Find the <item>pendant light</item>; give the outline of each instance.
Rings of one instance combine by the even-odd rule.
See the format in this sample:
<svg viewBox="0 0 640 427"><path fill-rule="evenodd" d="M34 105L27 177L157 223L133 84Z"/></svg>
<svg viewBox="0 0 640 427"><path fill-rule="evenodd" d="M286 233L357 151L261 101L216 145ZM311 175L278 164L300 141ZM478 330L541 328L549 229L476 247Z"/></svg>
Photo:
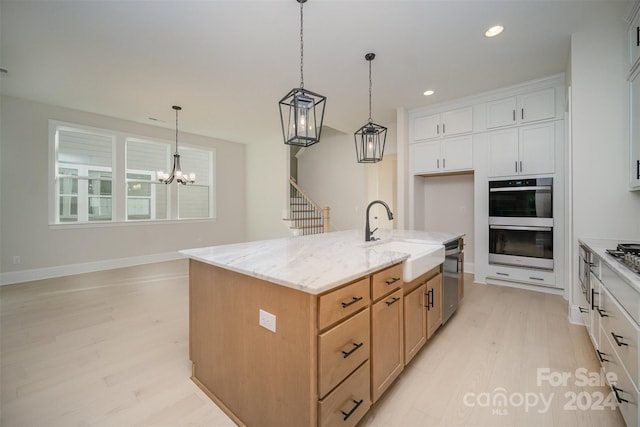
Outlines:
<svg viewBox="0 0 640 427"><path fill-rule="evenodd" d="M179 106L172 106L176 113L176 149L173 158L173 167L171 173L167 174L162 171L157 171L157 178L160 183L169 184L175 179L177 182L184 185L188 184L193 184L195 181L195 174L193 173L186 175L181 171L180 156L178 150L178 113L182 108Z"/></svg>
<svg viewBox="0 0 640 427"><path fill-rule="evenodd" d="M371 96L372 90L371 67L371 63L375 57L375 53L366 53L365 58L369 63L369 115L368 122L355 132L354 136L357 155L357 161L360 163L375 163L382 160L386 139L387 128L383 126L373 123L371 115Z"/></svg>
<svg viewBox="0 0 640 427"><path fill-rule="evenodd" d="M300 87L293 89L279 101L280 116L284 142L285 144L303 147L307 147L319 142L321 133L325 107L326 97L310 91L304 88L303 73L303 4L308 0L296 0L300 5Z"/></svg>

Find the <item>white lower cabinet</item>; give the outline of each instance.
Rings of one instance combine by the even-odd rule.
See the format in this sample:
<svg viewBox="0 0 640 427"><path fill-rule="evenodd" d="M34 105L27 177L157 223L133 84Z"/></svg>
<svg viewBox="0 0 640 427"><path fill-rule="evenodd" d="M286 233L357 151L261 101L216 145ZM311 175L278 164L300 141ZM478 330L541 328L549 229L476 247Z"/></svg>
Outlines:
<svg viewBox="0 0 640 427"><path fill-rule="evenodd" d="M555 273L552 271L528 269L529 268L519 268L490 264L488 267L488 272L487 279L490 279L503 281L524 283L538 285L554 287L556 286L556 280Z"/></svg>
<svg viewBox="0 0 640 427"><path fill-rule="evenodd" d="M555 122L549 122L541 124L506 129L492 132L488 134L489 148L489 177L542 174L553 173L555 169Z"/></svg>
<svg viewBox="0 0 640 427"><path fill-rule="evenodd" d="M463 136L419 143L413 145L412 157L414 174L424 174L459 171L469 170L473 170L473 145L471 136Z"/></svg>
<svg viewBox="0 0 640 427"><path fill-rule="evenodd" d="M631 99L630 132L630 144L629 155L630 159L629 166L629 188L632 190L640 190L640 72L638 72L631 81L630 94Z"/></svg>

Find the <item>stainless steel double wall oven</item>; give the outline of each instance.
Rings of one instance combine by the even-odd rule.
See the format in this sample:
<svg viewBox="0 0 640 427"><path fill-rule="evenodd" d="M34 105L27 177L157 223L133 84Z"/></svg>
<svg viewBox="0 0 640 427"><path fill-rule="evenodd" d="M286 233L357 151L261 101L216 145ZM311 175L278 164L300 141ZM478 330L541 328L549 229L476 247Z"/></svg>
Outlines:
<svg viewBox="0 0 640 427"><path fill-rule="evenodd" d="M527 179L517 179L489 181L489 263L550 270L554 268L553 255L553 178L531 178Z"/></svg>

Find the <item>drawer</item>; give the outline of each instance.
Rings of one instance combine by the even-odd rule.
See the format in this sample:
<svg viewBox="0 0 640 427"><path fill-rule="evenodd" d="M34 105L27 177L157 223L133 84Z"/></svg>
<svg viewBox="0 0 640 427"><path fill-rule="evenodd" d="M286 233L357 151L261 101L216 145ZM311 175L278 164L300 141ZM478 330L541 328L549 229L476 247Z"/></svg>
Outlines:
<svg viewBox="0 0 640 427"><path fill-rule="evenodd" d="M351 426L355 426L366 413L371 405L369 393L370 393L370 371L369 362L367 361L325 398L319 401L318 408L319 426L334 426L338 425L347 427Z"/></svg>
<svg viewBox="0 0 640 427"><path fill-rule="evenodd" d="M368 276L363 279L319 297L318 320L318 328L323 329L369 305L370 299L370 278Z"/></svg>
<svg viewBox="0 0 640 427"><path fill-rule="evenodd" d="M638 345L640 332L616 301L613 298L605 286L600 288L600 319L603 331L602 335L606 336L612 344L615 352L618 356L628 372L636 387L638 387L639 382L638 357Z"/></svg>
<svg viewBox="0 0 640 427"><path fill-rule="evenodd" d="M556 280L555 273L551 271L538 270L522 268L523 269L497 265L489 265L487 279L516 282L545 286L556 287Z"/></svg>
<svg viewBox="0 0 640 427"><path fill-rule="evenodd" d="M392 292L401 287L403 283L402 279L403 275L402 268L402 264L398 264L372 275L372 298L374 301Z"/></svg>
<svg viewBox="0 0 640 427"><path fill-rule="evenodd" d="M606 374L607 381L612 388L612 392L627 426L638 426L639 412L638 402L640 401L640 395L634 386L632 381L625 370L622 363L613 349L616 345L612 338L605 336L603 328L602 330L603 337L601 341L602 349L600 353L603 368Z"/></svg>
<svg viewBox="0 0 640 427"><path fill-rule="evenodd" d="M318 376L319 396L323 397L366 360L370 357L370 309L368 308L341 323L319 336L318 341Z"/></svg>

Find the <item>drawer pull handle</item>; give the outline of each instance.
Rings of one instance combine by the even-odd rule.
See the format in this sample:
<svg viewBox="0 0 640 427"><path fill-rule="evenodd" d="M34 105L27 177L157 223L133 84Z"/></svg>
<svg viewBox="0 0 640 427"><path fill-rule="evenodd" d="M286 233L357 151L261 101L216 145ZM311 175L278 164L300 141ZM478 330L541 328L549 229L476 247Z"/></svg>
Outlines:
<svg viewBox="0 0 640 427"><path fill-rule="evenodd" d="M602 352L598 350L597 351L598 357L601 363L608 362L610 362L611 361L607 359L603 356L607 356L607 354Z"/></svg>
<svg viewBox="0 0 640 427"><path fill-rule="evenodd" d="M599 312L600 317L610 317L608 316L610 315L606 314L606 311L602 309L598 308L597 307L598 314Z"/></svg>
<svg viewBox="0 0 640 427"><path fill-rule="evenodd" d="M399 297L395 297L390 301L386 301L387 306L391 306L392 305L401 299Z"/></svg>
<svg viewBox="0 0 640 427"><path fill-rule="evenodd" d="M584 307L579 307L580 314L581 313L588 313L588 309L582 308Z"/></svg>
<svg viewBox="0 0 640 427"><path fill-rule="evenodd" d="M637 160L637 166L636 164L637 170L636 179L640 179L640 160Z"/></svg>
<svg viewBox="0 0 640 427"><path fill-rule="evenodd" d="M352 297L354 298L350 301L346 303L344 302L341 303L343 309L363 299L363 297Z"/></svg>
<svg viewBox="0 0 640 427"><path fill-rule="evenodd" d="M497 275L505 276L509 276L509 274L500 272L496 272Z"/></svg>
<svg viewBox="0 0 640 427"><path fill-rule="evenodd" d="M363 346L363 342L359 342L361 343L353 343L353 348L349 351L348 352L342 351L343 357L343 358L347 358L348 357L361 347Z"/></svg>
<svg viewBox="0 0 640 427"><path fill-rule="evenodd" d="M354 400L351 401L356 404L355 405L349 412L345 412L341 410L341 414L342 413L344 417L343 420L346 421L357 409L363 402L362 398L361 400L358 401Z"/></svg>
<svg viewBox="0 0 640 427"><path fill-rule="evenodd" d="M599 307L595 305L595 295L599 295L598 291L597 293L592 287L591 290L591 309L593 310Z"/></svg>
<svg viewBox="0 0 640 427"><path fill-rule="evenodd" d="M534 280L544 281L544 278L542 278L530 276L529 279Z"/></svg>
<svg viewBox="0 0 640 427"><path fill-rule="evenodd" d="M620 397L618 393L619 392L624 392L624 390L619 388L618 388L614 385L612 388L614 392L616 399L619 404L623 402L629 403L629 401Z"/></svg>
<svg viewBox="0 0 640 427"><path fill-rule="evenodd" d="M397 278L395 277L388 280L384 282L388 285L391 285L396 282L400 280L400 278Z"/></svg>
<svg viewBox="0 0 640 427"><path fill-rule="evenodd" d="M612 335L617 345L621 347L622 346L628 346L628 344L621 341L624 337L620 335L616 335L615 333L611 332Z"/></svg>

